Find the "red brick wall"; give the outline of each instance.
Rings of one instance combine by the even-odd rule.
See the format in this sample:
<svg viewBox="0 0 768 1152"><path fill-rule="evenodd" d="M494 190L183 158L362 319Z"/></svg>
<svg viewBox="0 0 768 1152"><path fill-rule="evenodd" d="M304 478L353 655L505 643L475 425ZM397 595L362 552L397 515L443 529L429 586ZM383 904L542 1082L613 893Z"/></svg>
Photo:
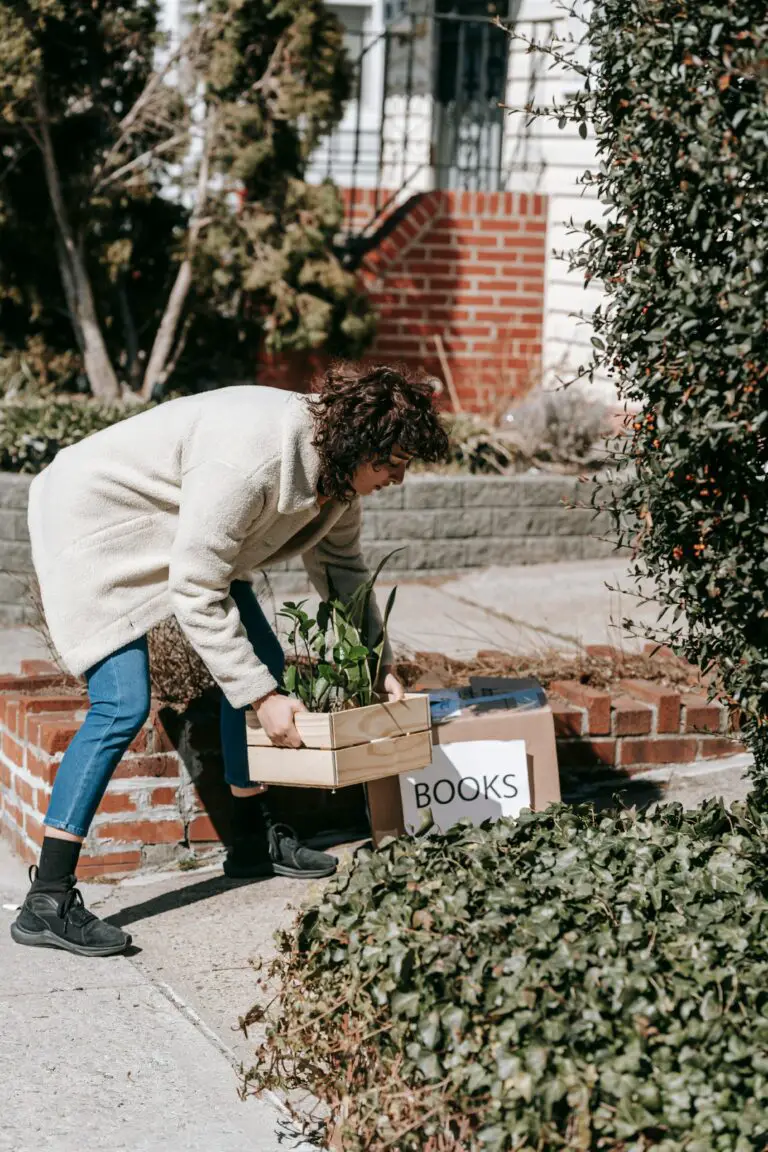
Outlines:
<svg viewBox="0 0 768 1152"><path fill-rule="evenodd" d="M513 397L524 393L538 375L541 363L547 218L546 198L517 192L481 193L434 191L418 197L392 231L365 257L361 274L376 309L379 323L376 341L365 358L366 362L401 361L442 378L444 373L437 354L434 337L441 335L462 406L474 411L499 412ZM258 379L274 386L302 388L327 364L327 357L296 353L264 357ZM351 213L360 225L370 218L375 194L370 190L358 190Z"/></svg>
<svg viewBox="0 0 768 1152"><path fill-rule="evenodd" d="M36 861L44 832L43 820L50 798L52 785L63 755L83 719L87 702L78 683L32 661L23 666L22 676L0 676L0 831L20 857L29 863ZM120 764L100 806L82 852L77 874L81 877L133 871L152 859L152 850L161 845L169 853L188 838L201 806L180 768L180 763L155 710Z"/></svg>
<svg viewBox="0 0 768 1152"><path fill-rule="evenodd" d="M372 354L380 359L402 359L443 377L433 337L441 335L462 406L475 410L491 412L526 390L539 372L542 346L547 201L543 197L520 193L434 192L425 197L365 261L364 275L379 315L379 330Z"/></svg>
<svg viewBox="0 0 768 1152"><path fill-rule="evenodd" d="M327 369L333 358L324 352L286 350L275 354L263 348L258 359L258 383L268 386L303 392L309 391L313 381ZM340 193L344 207L344 230L359 234L392 196L392 192L387 189L355 188L340 188ZM377 226L390 215L396 206L394 199L392 204L377 217ZM363 363L378 362L379 358L374 350L369 356L363 358Z"/></svg>
<svg viewBox="0 0 768 1152"><path fill-rule="evenodd" d="M592 688L575 681L562 681L551 684L548 695L555 721L559 765L565 784L589 782L593 784L604 778L615 781L618 774L630 778L651 768L684 764L737 754L745 749L732 737L728 709L717 701L708 702L705 692L683 692L648 681L623 681L618 690L610 692Z"/></svg>
<svg viewBox="0 0 768 1152"><path fill-rule="evenodd" d="M359 235L367 226L378 227L397 207L394 190L382 188L378 189L368 188L341 188L340 192L344 208L344 229ZM371 225L375 217L375 223Z"/></svg>
<svg viewBox="0 0 768 1152"><path fill-rule="evenodd" d="M561 772L565 785L631 778L645 768L729 755L743 749L728 737L729 719L727 707L699 693L683 693L645 681L625 681L617 691L603 692L575 681L552 684L550 692ZM225 789L219 767L204 765L202 774L193 785L155 710L117 769L97 813L80 858L80 877L129 872L183 854L206 851L226 836ZM78 685L32 660L20 676L0 676L0 832L25 862L35 862L42 840L44 819L59 762L83 718L86 701ZM218 738L215 722L209 731L197 735L210 753ZM281 788L286 814L295 804L295 792Z"/></svg>

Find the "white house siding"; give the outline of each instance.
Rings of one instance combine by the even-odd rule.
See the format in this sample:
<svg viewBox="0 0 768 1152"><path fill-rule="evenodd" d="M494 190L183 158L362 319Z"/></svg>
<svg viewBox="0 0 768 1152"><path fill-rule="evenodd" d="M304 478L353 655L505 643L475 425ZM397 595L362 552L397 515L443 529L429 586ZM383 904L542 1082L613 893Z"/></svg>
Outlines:
<svg viewBox="0 0 768 1152"><path fill-rule="evenodd" d="M553 119L539 119L530 124L524 113L510 112L505 122L502 169L505 190L542 192L549 198L548 258L545 274L545 318L542 361L543 381L548 388L574 378L590 357L592 329L588 319L601 299L601 289L595 283L585 290L581 274L568 271L568 261L554 254L575 248L582 239L576 230L588 219L603 213L591 190L578 184L579 177L597 162L593 137L582 140L573 124L561 132ZM402 188L401 199L432 185L428 156L432 112L431 77L432 38L427 35L414 54L411 78L413 95L406 124L405 102L398 89L399 69L391 59L382 162L377 154L384 72L383 46L376 45L365 57L361 152L371 159L357 166L356 187ZM578 74L562 66L550 71L551 59L527 52L525 43L512 41L506 102L510 109L522 108L531 101L539 107L562 101L582 84ZM537 42L581 36L582 26L575 18L566 16L556 0L521 0L515 22L518 32ZM334 149L333 176L342 185L348 162L351 176L356 102L351 101L341 128L332 141L322 146L311 168L312 178L321 178L327 149ZM367 42L373 42L384 25L384 0L374 0L370 5L336 0L329 5L353 32L364 27ZM604 376L592 385L597 393L612 401L615 390Z"/></svg>
<svg viewBox="0 0 768 1152"><path fill-rule="evenodd" d="M602 291L594 283L585 289L581 273L569 272L567 260L559 259L555 252L573 250L583 239L568 223L572 219L577 228L591 218L599 219L603 211L592 190L577 183L584 170L597 167L593 135L583 141L573 123L559 131L556 120L540 118L529 124L524 112L510 112L505 137L505 176L508 186L545 193L549 199L548 257L545 273L545 314L542 363L545 386L554 387L559 380L572 380L591 354L591 324L586 320L601 301ZM511 47L507 100L510 109L522 108L531 101L540 108L562 100L581 87L582 78L570 68L558 67L550 72L551 59L527 52L526 45L517 40ZM538 43L546 43L551 35L562 41L572 36L579 40L583 27L576 18L565 16L556 0L522 0L516 23L517 31ZM604 376L593 385L597 393L611 401L616 394L609 380Z"/></svg>
<svg viewBox="0 0 768 1152"><path fill-rule="evenodd" d="M359 134L356 140L358 102L357 93L348 103L342 121L331 137L322 142L312 158L307 173L310 181L319 181L330 175L339 186L351 184L353 170L357 169L359 186L375 187L379 170L379 132L384 61L384 42L381 37L383 0L377 0L373 3L361 3L357 0L338 0L325 6L342 21L346 31L346 46L350 59L357 60L362 55Z"/></svg>
<svg viewBox="0 0 768 1152"><path fill-rule="evenodd" d="M350 100L342 123L330 139L321 143L308 167L308 179L319 181L329 174L339 186L398 191L397 201L434 186L434 174L429 165L433 110L432 85L433 34L431 21L424 21L410 67L411 101L405 100L407 52L400 47L401 60L390 56L388 95L383 109L385 51L382 31L404 5L398 0L329 0L328 7L341 18L348 31L348 48L353 59L366 46L362 78L360 131L356 142L357 99ZM591 355L591 315L603 295L595 282L585 289L582 275L568 271L568 262L554 254L576 248L583 238L567 223L572 219L577 230L588 218L600 218L603 211L591 190L577 183L584 171L597 165L593 137L582 140L573 124L561 132L553 119L539 119L529 124L525 113L510 111L505 121L502 156L503 189L546 194L549 204L542 369L544 385L554 388L560 380L572 380ZM539 108L562 100L581 86L581 77L563 66L550 70L551 59L527 52L525 44L515 40L511 45L506 103L510 109L521 109L531 101ZM515 22L519 33L541 43L553 35L560 40L581 36L582 24L564 13L557 0L520 0ZM163 0L165 26L178 36L197 0ZM611 401L616 393L608 378L595 380L594 390ZM385 116L381 155L380 150L382 110ZM590 0L582 0L584 12Z"/></svg>

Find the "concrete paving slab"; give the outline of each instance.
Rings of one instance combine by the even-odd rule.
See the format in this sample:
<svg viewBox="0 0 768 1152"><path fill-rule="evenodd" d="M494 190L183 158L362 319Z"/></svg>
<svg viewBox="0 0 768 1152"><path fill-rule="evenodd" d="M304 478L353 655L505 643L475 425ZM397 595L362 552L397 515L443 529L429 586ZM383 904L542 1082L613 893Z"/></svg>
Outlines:
<svg viewBox="0 0 768 1152"><path fill-rule="evenodd" d="M315 900L325 885L320 881L300 881L277 877L253 882L229 881L218 864L190 872L169 871L114 885L91 885L91 906L101 916L131 932L141 950L133 959L134 966L153 980L166 982L188 1003L240 1061L249 1064L263 1032L252 1029L246 1039L237 1022L255 1003L264 1001L257 985L257 969L275 956L274 933L291 925L297 909L305 902ZM351 858L353 844L330 849L343 860Z"/></svg>
<svg viewBox="0 0 768 1152"><path fill-rule="evenodd" d="M277 1152L287 1134L296 1149L295 1135L277 1110L265 1100L239 1100L237 1075L224 1050L166 983L154 980L129 956L90 961L54 950L22 948L12 942L8 928L16 912L0 908L0 1020L0 1062L3 1102L0 1136L1 1152L37 1152L44 1147L55 1152L183 1152L209 1148L221 1152ZM0 840L0 905L17 905L26 890L26 871ZM226 937L225 926L219 921L219 934ZM128 888L126 904L135 900Z"/></svg>
<svg viewBox="0 0 768 1152"><path fill-rule="evenodd" d="M525 653L548 648L574 652L586 644L610 644L631 651L640 650L645 640L632 636L621 625L627 616L642 624L656 624L658 606L638 599L626 560L612 559L498 567L474 571L435 583L400 582L390 626L391 641L399 651L431 650L457 658L469 658L482 648ZM381 582L377 591L383 603L393 584ZM282 638L289 634L285 622L278 621ZM652 584L643 586L644 597L653 596ZM314 610L318 597L310 596L307 603Z"/></svg>
<svg viewBox="0 0 768 1152"><path fill-rule="evenodd" d="M37 631L30 627L21 626L12 628L0 628L0 673L4 674L15 673L20 670L21 661L27 659L50 659L49 651L42 636Z"/></svg>
<svg viewBox="0 0 768 1152"><path fill-rule="evenodd" d="M659 613L657 605L640 602L636 597L626 561L610 559L525 566L496 567L465 575L440 585L442 594L455 600L456 604L470 606L475 611L484 610L490 619L508 627L513 621L519 630L520 652L545 645L565 650L573 650L583 644L609 644L629 650L639 650L645 641L633 637L622 628L622 619L629 617L646 624L655 624ZM643 588L645 596L653 595L652 585Z"/></svg>
<svg viewBox="0 0 768 1152"><path fill-rule="evenodd" d="M99 913L132 933L142 951L134 957L134 965L149 977L167 982L184 1000L193 1005L201 1017L242 1061L250 1061L256 1044L238 1031L238 1021L257 999L257 977L253 966L274 957L273 934L278 927L288 927L292 914L287 905L301 900L301 882L273 879L250 883L234 883L224 878L219 866L214 873L198 878L195 873L163 875L141 887L109 889L94 907Z"/></svg>
<svg viewBox="0 0 768 1152"><path fill-rule="evenodd" d="M61 993L3 1000L4 1046L9 1073L3 1077L4 1106L0 1146L12 1152L41 1149L140 1150L216 1148L228 1152L243 1152L247 1149L277 1149L273 1119L266 1130L257 1121L258 1103L237 1101L232 1068L159 992L146 981L142 985L103 991L93 989L67 992L68 1007L60 1012ZM103 1032L103 1039L94 1043L94 1034Z"/></svg>
<svg viewBox="0 0 768 1152"><path fill-rule="evenodd" d="M687 808L696 808L704 801L713 798L721 798L727 805L745 800L752 787L749 771L754 763L753 757L747 753L742 753L715 761L679 765L667 765L661 768L649 770L642 774L638 779L659 785L663 788L665 802L680 802Z"/></svg>
<svg viewBox="0 0 768 1152"><path fill-rule="evenodd" d="M521 651L527 636L526 630L515 620L505 620L489 612L484 605L477 604L469 597L459 599L444 586L436 587L414 583L399 585L395 608L391 616L390 635L394 648L401 653L420 651L434 651L457 659L469 659L482 649L499 649L505 651ZM385 604L391 585L381 585L380 601Z"/></svg>
<svg viewBox="0 0 768 1152"><path fill-rule="evenodd" d="M658 612L655 605L641 604L630 594L632 588L626 561L607 559L478 570L437 584L424 582L400 583L391 625L392 641L400 651L432 650L457 658L469 658L482 648L526 652L548 646L569 652L586 643L610 643L636 650L643 642L628 635L621 628L622 617L632 616L640 621L655 623ZM16 672L22 659L48 657L43 638L31 628L0 629L0 672ZM269 618L274 621L275 604L268 596L263 603ZM381 582L378 592L383 603L393 584ZM287 622L277 620L280 636L285 640L289 631ZM318 596L307 596L308 606L316 608Z"/></svg>
<svg viewBox="0 0 768 1152"><path fill-rule="evenodd" d="M585 643L618 643L610 629L612 605L607 590L600 591L604 575L601 571L587 582L596 603L582 608L582 600L569 600L567 589L557 581L538 583L530 579L531 568L520 568L521 580L519 589L508 569L493 569L474 576L467 576L436 586L418 583L403 583L398 586L397 600L390 622L390 638L397 652L405 654L417 651L434 651L458 659L470 659L480 648L519 653L554 647L562 651L575 651ZM289 631L286 621L277 620L278 632L284 645L288 643ZM378 590L380 601L384 603L393 585L381 584ZM308 611L315 611L318 597L305 597ZM625 646L638 646L640 642L626 641ZM574 602L579 604L578 619L574 612Z"/></svg>
<svg viewBox="0 0 768 1152"><path fill-rule="evenodd" d="M629 778L618 771L611 777L607 776L594 782L574 782L564 789L564 799L569 802L593 801L599 808L610 808L616 805L644 807L652 803L680 803L687 809L698 808L704 801L714 798L722 799L727 806L745 800L752 787L749 772L753 764L753 757L747 753L740 753L722 759L659 767L638 772Z"/></svg>

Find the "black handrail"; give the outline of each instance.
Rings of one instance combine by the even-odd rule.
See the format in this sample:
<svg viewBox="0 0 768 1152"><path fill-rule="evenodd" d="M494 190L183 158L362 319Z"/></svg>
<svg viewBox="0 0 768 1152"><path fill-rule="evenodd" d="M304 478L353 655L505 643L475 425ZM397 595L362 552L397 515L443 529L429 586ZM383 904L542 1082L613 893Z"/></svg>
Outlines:
<svg viewBox="0 0 768 1152"><path fill-rule="evenodd" d="M324 142L326 175L348 191L340 242L351 263L359 260L390 215L423 185L485 191L502 191L505 180L502 164L503 125L509 45L505 30L492 19L458 13L434 11L428 14L405 13L381 32L348 33L359 37L355 83L356 103L353 127L341 128ZM365 67L375 48L382 48L384 70L377 127L365 127ZM418 155L418 136L414 135L416 97L427 96L431 103L431 120L422 155ZM417 73L417 45L432 40L428 72ZM373 191L371 213L360 222L358 192L364 187ZM382 186L392 171L400 171L394 188ZM551 25L551 20L530 20L525 26ZM351 153L343 149L344 138L351 136Z"/></svg>

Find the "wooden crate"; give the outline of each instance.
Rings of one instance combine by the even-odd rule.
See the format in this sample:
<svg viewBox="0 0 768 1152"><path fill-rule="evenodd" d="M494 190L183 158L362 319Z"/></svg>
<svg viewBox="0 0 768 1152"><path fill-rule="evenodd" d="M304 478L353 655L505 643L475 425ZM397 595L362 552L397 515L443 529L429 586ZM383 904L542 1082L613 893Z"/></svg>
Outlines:
<svg viewBox="0 0 768 1152"><path fill-rule="evenodd" d="M253 713L247 714L246 727L250 778L255 781L295 786L337 788L412 771L430 765L432 758L432 743L429 701L427 695L408 695L405 700L393 704L385 703L333 713L297 713L296 724L304 746L299 749L283 749L271 745Z"/></svg>

